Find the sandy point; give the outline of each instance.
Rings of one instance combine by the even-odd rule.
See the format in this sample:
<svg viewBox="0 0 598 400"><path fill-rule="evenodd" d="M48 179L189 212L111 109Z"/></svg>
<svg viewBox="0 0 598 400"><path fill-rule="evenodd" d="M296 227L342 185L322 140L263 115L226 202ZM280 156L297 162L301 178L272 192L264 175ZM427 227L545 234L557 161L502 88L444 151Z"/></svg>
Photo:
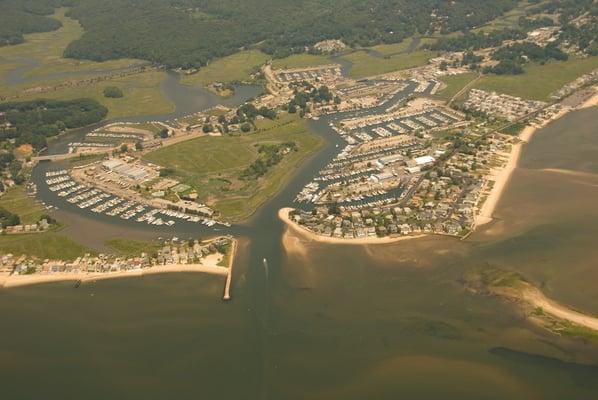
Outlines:
<svg viewBox="0 0 598 400"><path fill-rule="evenodd" d="M392 243L424 237L424 234L407 236L393 237L378 237L356 238L338 238L319 235L296 223L289 218L289 213L295 209L286 207L280 209L278 213L279 218L286 224L287 228L298 234L303 238L313 242L332 244L357 245L384 244Z"/></svg>

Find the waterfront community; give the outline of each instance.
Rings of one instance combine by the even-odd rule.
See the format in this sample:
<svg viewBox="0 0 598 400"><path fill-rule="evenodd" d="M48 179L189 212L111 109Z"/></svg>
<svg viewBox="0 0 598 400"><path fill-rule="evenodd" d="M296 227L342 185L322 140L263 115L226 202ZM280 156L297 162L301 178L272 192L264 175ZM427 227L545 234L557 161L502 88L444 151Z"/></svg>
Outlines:
<svg viewBox="0 0 598 400"><path fill-rule="evenodd" d="M532 132L524 126L542 126L595 95L591 90L598 76L595 69L565 84L543 101L472 87L472 62L493 66L492 55L501 46L480 49L472 53L453 51L440 53L413 67L355 79L342 62L310 62L305 65L267 62L249 78L262 80L266 92L251 99L228 105L221 104L177 117L102 123L63 143L61 152L32 154L35 149L29 149L29 164L50 163L31 190L34 196L43 184L50 210L58 206L58 199L89 213L156 227L194 224L225 228L255 213L258 207L276 193L290 170L323 145L308 132L315 123L337 138L329 159L306 183L284 210L284 219L318 238L352 242L418 237L429 234L466 238L477 226L492 220L492 212L505 185L522 142L528 141ZM547 47L560 32L554 29L538 29L521 41L503 43L503 47L543 40ZM5 228L8 233L48 231L48 220ZM347 50L341 41L319 43L325 54ZM15 130L5 113L1 115L4 132ZM223 82L212 82L210 88L220 88L217 93L234 88ZM566 100L580 90L585 93L578 102ZM451 81L460 81L461 77L469 77L454 90ZM14 179L5 179L4 185L15 185ZM453 96L439 95L450 90ZM197 72L186 70L187 77Z"/></svg>
<svg viewBox="0 0 598 400"><path fill-rule="evenodd" d="M127 0L0 0L0 316L0 380L6 398L106 398L331 399L593 399L598 391L598 305L596 298L598 163L598 55L596 2L591 0L334 0L242 0L154 0L142 2Z"/></svg>

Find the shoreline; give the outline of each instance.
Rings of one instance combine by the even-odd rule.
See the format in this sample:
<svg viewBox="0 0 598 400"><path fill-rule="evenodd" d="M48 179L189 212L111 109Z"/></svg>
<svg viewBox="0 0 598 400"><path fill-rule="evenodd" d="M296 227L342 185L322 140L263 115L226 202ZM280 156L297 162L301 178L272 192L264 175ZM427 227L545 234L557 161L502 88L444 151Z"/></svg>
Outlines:
<svg viewBox="0 0 598 400"><path fill-rule="evenodd" d="M221 254L211 254L204 258L202 264L172 264L160 265L144 268L131 270L112 272L68 272L46 273L36 273L27 275L0 274L0 289L10 289L33 285L49 283L66 282L70 281L84 283L115 279L140 277L170 273L203 273L225 277L224 292L223 299L228 300L231 298L230 293L230 287L232 280L232 270L237 249L237 240L232 239L231 243L230 256L226 267L217 265L223 258Z"/></svg>
<svg viewBox="0 0 598 400"><path fill-rule="evenodd" d="M283 207L278 212L278 216L281 221L284 222L288 229L290 229L309 240L321 243L334 244L343 244L347 245L358 244L385 244L421 238L429 235L423 234L406 236L390 237L391 236L383 237L346 238L339 238L320 235L307 229L291 220L288 215L290 211L295 210L290 207Z"/></svg>
<svg viewBox="0 0 598 400"><path fill-rule="evenodd" d="M571 107L563 109L552 118L544 122L539 126L527 125L523 130L518 137L519 142L513 145L506 165L502 169L492 171L488 177L494 180L494 184L487 198L477 214L475 218L474 225L472 231L474 231L479 227L493 221L493 216L501 197L518 165L524 145L530 141L538 130L559 119L571 112L595 106L598 106L598 95L595 89L595 93L582 103L576 107Z"/></svg>
<svg viewBox="0 0 598 400"><path fill-rule="evenodd" d="M517 168L522 152L523 146L531 140L536 132L571 112L591 107L598 106L598 88L594 88L594 93L580 104L574 107L565 107L550 119L537 126L527 125L518 136L519 141L512 146L506 165L498 170L492 170L486 180L494 180L494 184L482 206L475 217L471 232L475 231L479 227L493 221L493 215L504 192L508 185L513 173ZM289 207L283 207L278 212L279 219L284 222L287 228L310 240L321 243L334 244L387 244L429 236L429 234L424 234L393 237L389 236L385 237L341 238L320 235L292 221L287 214L295 209Z"/></svg>
<svg viewBox="0 0 598 400"><path fill-rule="evenodd" d="M550 299L539 290L530 286L530 288L524 289L521 295L521 299L535 307L540 309L545 313L556 318L590 329L594 331L598 332L598 318L591 315L576 311L568 307Z"/></svg>
<svg viewBox="0 0 598 400"><path fill-rule="evenodd" d="M228 275L228 268L199 264L170 264L168 265L158 266L141 269L113 272L101 272L59 273L38 274L24 275L10 275L3 281L2 288L7 289L38 284L68 281L79 281L82 283L123 278L140 277L165 273L198 272L224 276Z"/></svg>

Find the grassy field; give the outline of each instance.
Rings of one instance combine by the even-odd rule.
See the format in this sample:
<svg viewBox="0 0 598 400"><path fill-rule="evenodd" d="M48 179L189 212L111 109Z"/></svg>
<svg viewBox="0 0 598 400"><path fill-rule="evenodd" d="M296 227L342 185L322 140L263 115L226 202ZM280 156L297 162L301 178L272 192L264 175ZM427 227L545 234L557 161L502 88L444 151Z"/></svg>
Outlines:
<svg viewBox="0 0 598 400"><path fill-rule="evenodd" d="M45 212L43 206L34 199L28 196L24 186L16 186L9 189L5 195L0 198L0 208L3 208L15 214L19 215L22 224L32 224L38 222L40 218Z"/></svg>
<svg viewBox="0 0 598 400"><path fill-rule="evenodd" d="M300 54L294 54L285 58L273 60L272 65L273 68L277 69L300 68L314 66L328 64L332 63L329 57L325 55L313 55L305 53Z"/></svg>
<svg viewBox="0 0 598 400"><path fill-rule="evenodd" d="M144 252L150 254L157 251L160 247L159 243L154 242L150 242L133 240L125 238L117 237L119 238L113 238L107 241L105 245L117 254L123 256L138 256Z"/></svg>
<svg viewBox="0 0 598 400"><path fill-rule="evenodd" d="M107 118L113 118L167 113L175 111L174 104L164 98L160 90L160 84L166 77L166 73L161 71L150 71L139 74L116 78L85 86L64 88L60 90L39 94L30 94L20 97L17 101L24 101L39 98L47 98L63 100L67 100L86 97L95 99L108 108L109 112ZM124 98L105 98L102 91L108 86L117 86L124 92Z"/></svg>
<svg viewBox="0 0 598 400"><path fill-rule="evenodd" d="M411 53L398 55L385 58L380 58L369 55L366 51L357 51L344 56L343 58L353 63L352 67L349 71L349 76L353 78L361 78L369 76L377 75L399 70L412 68L426 64L428 60L434 56L434 53L426 50L418 50Z"/></svg>
<svg viewBox="0 0 598 400"><path fill-rule="evenodd" d="M106 74L111 71L134 66L139 66L147 63L137 60L125 59L103 62L97 62L67 59L62 57L63 51L70 42L80 37L83 31L78 22L65 16L65 9L59 9L53 17L62 22L63 27L53 32L26 35L26 43L14 46L5 46L0 48L0 93L7 95L17 95L29 88L43 86L54 86L69 80L79 81ZM109 118L172 112L175 106L164 98L159 86L166 76L164 72L149 71L144 73L120 78L116 77L105 81L77 87L58 88L57 90L40 94L31 93L18 98L19 101L42 97L65 100L83 97L89 97L98 100L109 109ZM9 85L5 76L16 67L23 65L25 59L33 59L40 65L24 73L24 78L35 76L37 80L20 85ZM119 99L108 99L103 96L103 91L106 86L116 86L122 89L125 96Z"/></svg>
<svg viewBox="0 0 598 400"><path fill-rule="evenodd" d="M182 83L190 85L197 84L204 86L214 82L246 81L250 79L250 75L257 70L271 58L258 50L247 50L213 61L207 66L200 69L197 73L190 75L186 75L181 78Z"/></svg>
<svg viewBox="0 0 598 400"><path fill-rule="evenodd" d="M444 89L436 93L435 97L443 100L448 101L464 87L475 78L479 74L471 72L473 73L468 73L443 77L439 79L447 85Z"/></svg>
<svg viewBox="0 0 598 400"><path fill-rule="evenodd" d="M26 255L35 256L41 259L72 260L87 253L93 253L93 251L54 231L44 233L9 235L0 235L0 254Z"/></svg>
<svg viewBox="0 0 598 400"><path fill-rule="evenodd" d="M302 160L312 154L323 145L322 139L310 133L305 126L306 122L294 115L282 115L275 121L258 121L258 132L239 136L203 137L154 151L145 156L147 160L156 164L175 169L175 175L182 181L198 189L200 196L200 200L215 207L227 220L236 221L244 219L253 214L258 207L280 190ZM298 147L298 151L286 155L280 163L269 170L261 179L244 181L240 177L241 172L258 158L258 145L268 143L280 143L294 141Z"/></svg>
<svg viewBox="0 0 598 400"><path fill-rule="evenodd" d="M560 88L565 84L574 80L578 77L593 70L598 67L598 56L581 59L572 58L567 61L555 61L544 64L546 65L534 64L530 64L525 67L525 73L518 75L489 75L482 78L475 86L476 88L498 92L516 96L528 99L543 100L544 101L549 100L549 94Z"/></svg>

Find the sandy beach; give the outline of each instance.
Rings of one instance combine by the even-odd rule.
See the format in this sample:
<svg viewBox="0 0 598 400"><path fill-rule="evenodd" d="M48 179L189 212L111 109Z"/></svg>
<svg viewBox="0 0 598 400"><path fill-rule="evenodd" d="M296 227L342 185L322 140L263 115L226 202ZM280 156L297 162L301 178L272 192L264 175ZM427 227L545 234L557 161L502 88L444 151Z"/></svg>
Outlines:
<svg viewBox="0 0 598 400"><path fill-rule="evenodd" d="M513 145L506 165L501 169L492 171L488 179L494 181L494 185L491 190L486 200L479 211L475 219L475 228L490 222L495 211L498 203L511 177L513 172L517 167L523 146L530 141L537 130L562 117L572 110L598 106L598 94L594 94L576 108L565 108L558 113L551 119L543 123L541 127L526 126L519 136L519 143Z"/></svg>
<svg viewBox="0 0 598 400"><path fill-rule="evenodd" d="M339 238L319 235L296 223L289 218L289 212L295 210L292 208L286 207L279 210L278 215L281 220L287 225L288 229L292 229L296 233L309 240L321 243L334 244L385 244L392 243L419 238L426 236L424 234L407 236L389 237L376 237L354 238L350 239L344 238Z"/></svg>
<svg viewBox="0 0 598 400"><path fill-rule="evenodd" d="M543 293L536 289L528 289L523 292L522 296L523 300L529 302L532 306L541 308L542 311L553 316L593 330L598 331L598 318L572 310L547 298Z"/></svg>
<svg viewBox="0 0 598 400"><path fill-rule="evenodd" d="M37 284L65 281L81 281L82 283L95 281L124 278L140 277L150 275L166 273L197 272L223 276L228 276L230 271L228 267L223 267L216 265L221 261L222 256L218 254L211 254L206 257L201 264L171 264L141 269L126 271L98 273L89 273L85 272L75 273L63 273L20 275L4 275L0 280L0 287L7 288L11 288ZM231 254L231 261L235 254Z"/></svg>

